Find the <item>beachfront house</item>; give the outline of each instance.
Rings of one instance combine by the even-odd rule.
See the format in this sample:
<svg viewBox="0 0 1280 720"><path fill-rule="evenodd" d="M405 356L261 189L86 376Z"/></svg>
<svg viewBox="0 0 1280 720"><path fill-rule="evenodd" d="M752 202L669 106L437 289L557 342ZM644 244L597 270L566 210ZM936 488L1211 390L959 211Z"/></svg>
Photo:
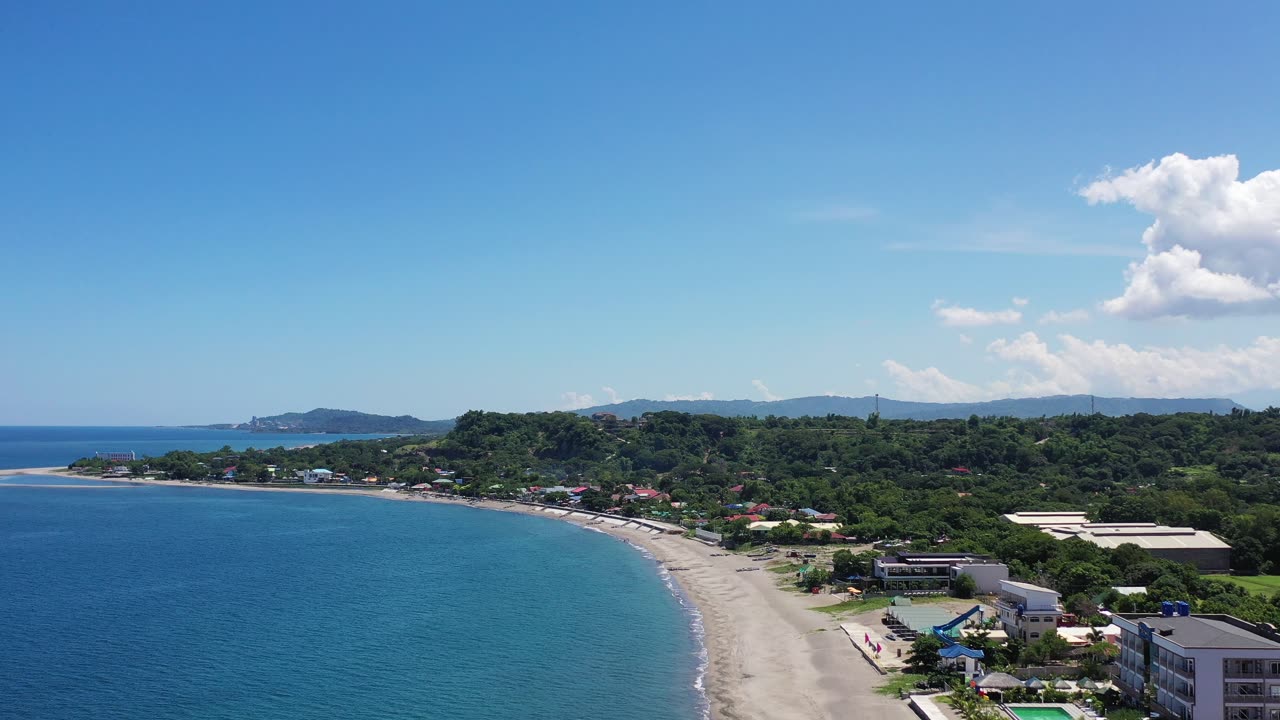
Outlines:
<svg viewBox="0 0 1280 720"><path fill-rule="evenodd" d="M1039 639L1045 633L1058 626L1063 612L1059 593L1051 589L1017 581L1000 580L996 606L999 617L1008 636L1029 643Z"/></svg>
<svg viewBox="0 0 1280 720"><path fill-rule="evenodd" d="M304 472L303 478L303 482L307 484L315 484L332 482L334 474L332 471L324 468L319 468L310 470Z"/></svg>
<svg viewBox="0 0 1280 720"><path fill-rule="evenodd" d="M959 575L969 575L975 582L975 590L980 593L994 593L1000 590L1000 581L1008 578L1008 567L988 556L966 553L932 553L898 552L873 559L872 573L887 591L904 590L949 590Z"/></svg>

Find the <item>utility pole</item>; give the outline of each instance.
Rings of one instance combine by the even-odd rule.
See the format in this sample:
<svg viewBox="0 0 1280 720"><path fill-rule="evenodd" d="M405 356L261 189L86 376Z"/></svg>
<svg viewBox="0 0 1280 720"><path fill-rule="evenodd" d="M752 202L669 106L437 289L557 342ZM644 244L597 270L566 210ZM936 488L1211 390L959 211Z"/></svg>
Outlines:
<svg viewBox="0 0 1280 720"><path fill-rule="evenodd" d="M875 412L878 416L879 412L879 395L877 392L875 395Z"/></svg>
<svg viewBox="0 0 1280 720"><path fill-rule="evenodd" d="M1096 414L1094 400L1095 400L1094 395L1091 394L1090 398L1091 410L1091 415Z"/></svg>

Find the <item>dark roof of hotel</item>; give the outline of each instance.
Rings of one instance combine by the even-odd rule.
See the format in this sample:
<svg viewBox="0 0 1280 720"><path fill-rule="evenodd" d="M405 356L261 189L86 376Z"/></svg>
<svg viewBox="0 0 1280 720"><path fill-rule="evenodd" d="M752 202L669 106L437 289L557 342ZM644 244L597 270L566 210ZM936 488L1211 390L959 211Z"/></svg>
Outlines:
<svg viewBox="0 0 1280 720"><path fill-rule="evenodd" d="M1173 630L1170 634L1162 636L1181 647L1188 648L1261 649L1280 650L1280 643L1245 627L1240 627L1225 620L1202 616L1143 616L1126 614L1121 616L1135 623L1140 622L1148 625L1158 634L1163 630Z"/></svg>

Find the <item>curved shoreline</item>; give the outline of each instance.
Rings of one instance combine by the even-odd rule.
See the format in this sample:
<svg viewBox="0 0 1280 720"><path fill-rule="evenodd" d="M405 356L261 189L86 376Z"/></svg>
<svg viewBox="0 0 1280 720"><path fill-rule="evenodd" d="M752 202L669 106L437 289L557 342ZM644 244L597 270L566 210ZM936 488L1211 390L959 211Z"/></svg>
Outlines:
<svg viewBox="0 0 1280 720"><path fill-rule="evenodd" d="M711 557L718 549L693 540L604 523L590 523L593 514L556 513L513 502L415 496L365 489L270 487L157 480L108 479L101 482L179 487L203 487L254 492L314 492L471 507L563 520L616 537L651 555L668 581L686 597L701 620L706 661L701 680L711 720L806 720L854 717L893 720L916 717L903 701L875 694L874 689L882 681L829 615L810 611L811 607L829 604L833 598L784 592L776 586L776 573L736 571L754 564L740 556ZM89 479L57 467L0 470L2 475L44 475Z"/></svg>

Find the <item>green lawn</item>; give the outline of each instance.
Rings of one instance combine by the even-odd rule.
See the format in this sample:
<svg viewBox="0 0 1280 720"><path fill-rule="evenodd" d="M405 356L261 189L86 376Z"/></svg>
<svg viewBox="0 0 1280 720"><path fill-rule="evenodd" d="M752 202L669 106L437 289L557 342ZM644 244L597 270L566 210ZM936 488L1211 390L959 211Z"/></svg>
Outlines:
<svg viewBox="0 0 1280 720"><path fill-rule="evenodd" d="M874 689L879 694L891 696L898 696L900 691L915 689L917 683L926 679L926 675L907 673L893 672L888 675L885 683Z"/></svg>
<svg viewBox="0 0 1280 720"><path fill-rule="evenodd" d="M838 616L861 614L888 607L891 603L891 597L874 597L865 600L859 599L850 600L831 605L811 608L812 610ZM954 599L947 596L925 596L912 598L913 605L943 602Z"/></svg>
<svg viewBox="0 0 1280 720"><path fill-rule="evenodd" d="M1170 470L1176 473L1180 473L1190 479L1219 479L1220 477L1215 466L1211 465L1200 465L1198 466L1193 466L1171 467Z"/></svg>
<svg viewBox="0 0 1280 720"><path fill-rule="evenodd" d="M1228 581L1241 586L1251 591L1265 595L1270 596L1280 591L1280 575L1237 576L1219 575L1213 575L1212 578Z"/></svg>

